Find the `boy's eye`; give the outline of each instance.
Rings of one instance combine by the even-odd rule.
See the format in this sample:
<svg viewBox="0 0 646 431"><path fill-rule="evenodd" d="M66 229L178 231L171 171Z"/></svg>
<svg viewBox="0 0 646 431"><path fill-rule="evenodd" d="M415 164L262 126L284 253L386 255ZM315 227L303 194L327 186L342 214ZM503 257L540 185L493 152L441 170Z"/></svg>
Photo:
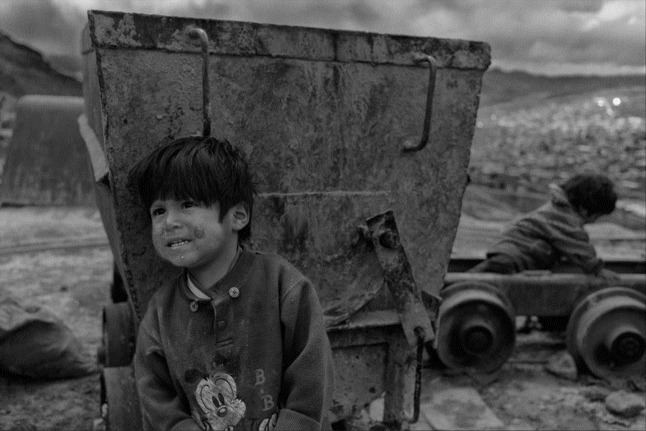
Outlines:
<svg viewBox="0 0 646 431"><path fill-rule="evenodd" d="M183 202L182 203L182 207L185 208L191 208L197 206L198 206L197 202L193 201L185 201Z"/></svg>
<svg viewBox="0 0 646 431"><path fill-rule="evenodd" d="M150 212L153 217L161 215L163 215L165 211L163 208L152 208Z"/></svg>

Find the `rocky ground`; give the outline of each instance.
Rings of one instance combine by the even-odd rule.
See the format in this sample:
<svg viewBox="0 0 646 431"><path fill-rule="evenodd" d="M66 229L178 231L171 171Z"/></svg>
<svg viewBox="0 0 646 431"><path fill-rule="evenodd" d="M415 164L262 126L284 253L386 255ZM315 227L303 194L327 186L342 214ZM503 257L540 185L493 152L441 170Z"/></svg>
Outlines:
<svg viewBox="0 0 646 431"><path fill-rule="evenodd" d="M470 164L470 174L475 183L503 189L543 192L550 182L560 182L576 171L587 169L606 173L616 184L621 195L625 197L631 196L642 200L646 189L646 149L645 86L625 88L616 88L560 97L545 97L535 94L527 98L518 98L511 102L482 107L479 111Z"/></svg>
<svg viewBox="0 0 646 431"><path fill-rule="evenodd" d="M0 285L0 298L17 297L22 304L31 304L45 308L61 319L82 343L87 354L95 356L101 337L101 312L103 305L108 303L109 284L112 276L112 256L108 246L90 247L69 247L68 240L81 238L107 244L98 213L94 210L0 209L0 271L2 278ZM39 381L0 372L0 430L91 430L94 419L99 417L99 378L97 373L82 378L56 381ZM60 248L50 249L51 243L56 243Z"/></svg>
<svg viewBox="0 0 646 431"><path fill-rule="evenodd" d="M645 428L645 412L620 413L609 395L620 398L625 394L638 397L637 408L643 404L644 388L641 382L604 382L585 375L573 377L566 372L554 374L545 370L552 356L565 350L563 337L535 331L528 334L519 334L515 354L497 373L486 376L457 375L439 367L425 367L420 420L412 429L448 428L471 429L597 429L636 430ZM0 210L0 297L10 296L49 309L71 328L91 355L95 355L101 339L101 308L109 302L108 293L111 279L112 259L98 214L95 210L4 208ZM0 430L92 430L100 421L98 373L76 379L54 381L37 381L5 373L0 373ZM363 411L366 425L379 418L380 404L379 398ZM478 222L466 216L461 231ZM619 399L620 405L629 409L635 401ZM497 224L480 222L481 226L495 231Z"/></svg>

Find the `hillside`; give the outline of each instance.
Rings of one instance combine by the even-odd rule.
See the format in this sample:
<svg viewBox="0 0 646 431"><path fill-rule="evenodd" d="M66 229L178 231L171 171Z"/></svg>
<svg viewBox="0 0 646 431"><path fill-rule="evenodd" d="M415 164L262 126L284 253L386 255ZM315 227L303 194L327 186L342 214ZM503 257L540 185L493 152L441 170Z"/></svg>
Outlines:
<svg viewBox="0 0 646 431"><path fill-rule="evenodd" d="M521 101L531 103L545 102L551 99L614 88L639 87L646 87L646 76L642 75L610 76L554 76L536 75L519 71L506 72L496 68L491 68L484 75L480 104L480 108L511 102L517 102Z"/></svg>
<svg viewBox="0 0 646 431"><path fill-rule="evenodd" d="M622 196L643 199L646 192L646 85L620 86L632 80L618 80L619 85L600 86L583 92L564 91L563 96L558 93L564 80L545 81L542 93L550 93L545 97L519 97L506 102L480 107L473 143L470 171L474 183L502 189L536 192L544 192L549 183L562 180L576 171L593 170L604 172L615 181ZM534 88L532 83L526 83L519 86ZM572 86L588 88L585 83Z"/></svg>
<svg viewBox="0 0 646 431"><path fill-rule="evenodd" d="M39 52L27 46L17 43L4 33L0 32L0 94L4 93L16 99L27 94L59 95L82 96L82 85L78 80L62 74L52 68Z"/></svg>

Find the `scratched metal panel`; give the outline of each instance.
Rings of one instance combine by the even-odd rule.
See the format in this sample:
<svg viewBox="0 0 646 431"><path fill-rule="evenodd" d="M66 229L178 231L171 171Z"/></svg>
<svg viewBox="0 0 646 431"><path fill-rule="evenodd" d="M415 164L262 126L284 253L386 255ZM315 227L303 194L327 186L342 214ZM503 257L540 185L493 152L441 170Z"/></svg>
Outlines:
<svg viewBox="0 0 646 431"><path fill-rule="evenodd" d="M358 414L361 407L366 406L385 391L384 382L386 378L386 366L388 359L388 343L335 348L333 352L335 362L344 364L344 367L337 367L335 377L335 392L330 412L333 416L331 422Z"/></svg>
<svg viewBox="0 0 646 431"><path fill-rule="evenodd" d="M430 292L438 291L445 273L458 224L483 73L489 65L489 47L486 43L244 23L91 11L84 55L96 72L86 77L86 88L99 88L88 102L89 111L102 113L89 121L97 134L101 134L108 162L114 218L107 232L121 243L119 255L137 312L141 315L151 294L171 271L154 256L144 212L138 209L132 195L125 189L126 173L133 163L162 142L179 137L201 133L202 109L201 57L198 44L185 36L187 25L202 26L210 36L210 94L212 109L212 136L228 139L246 152L257 175L260 194L252 225L253 247L283 253L316 282L324 298L333 298L356 279L357 261L341 259L351 253L353 232L364 219L392 208L418 285ZM433 55L438 63L429 146L416 153L401 153L401 144L408 139L418 140L422 134L429 69L412 62L415 51Z"/></svg>

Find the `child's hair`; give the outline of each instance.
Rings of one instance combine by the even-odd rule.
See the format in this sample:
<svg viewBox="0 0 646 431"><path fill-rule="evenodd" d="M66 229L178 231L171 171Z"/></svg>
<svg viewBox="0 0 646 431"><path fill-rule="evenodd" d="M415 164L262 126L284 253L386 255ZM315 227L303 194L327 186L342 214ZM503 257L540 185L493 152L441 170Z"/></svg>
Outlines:
<svg viewBox="0 0 646 431"><path fill-rule="evenodd" d="M590 173L584 173L575 175L563 183L561 187L565 192L570 203L575 209L582 208L586 210L589 215L605 215L613 212L617 201L617 196L614 190L614 184L609 178L602 174Z"/></svg>
<svg viewBox="0 0 646 431"><path fill-rule="evenodd" d="M147 210L151 207L152 203L158 199L173 199L180 200L189 198L207 206L220 203L220 222L233 206L242 203L246 208L251 218L255 188L248 163L242 152L225 140L219 140L212 137L188 137L175 140L156 149L142 160L134 165L128 175L128 185L136 193ZM249 239L251 231L250 223L239 232L239 239L243 241Z"/></svg>

